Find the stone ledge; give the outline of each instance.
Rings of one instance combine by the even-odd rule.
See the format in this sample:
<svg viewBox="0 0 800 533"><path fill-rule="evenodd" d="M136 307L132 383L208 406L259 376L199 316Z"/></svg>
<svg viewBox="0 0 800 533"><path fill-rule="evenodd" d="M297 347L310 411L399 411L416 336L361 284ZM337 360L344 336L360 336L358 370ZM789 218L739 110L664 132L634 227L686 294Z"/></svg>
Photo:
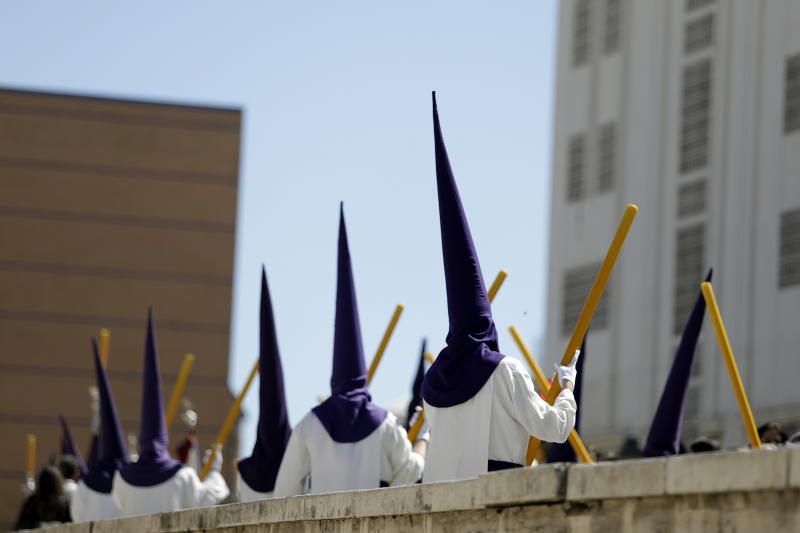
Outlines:
<svg viewBox="0 0 800 533"><path fill-rule="evenodd" d="M720 492L763 490L768 489L779 489L787 487L789 471L789 448L775 450L746 450L684 455L672 458L666 463L666 494L696 494Z"/></svg>
<svg viewBox="0 0 800 533"><path fill-rule="evenodd" d="M666 491L666 467L667 459L663 458L641 459L589 465L583 464L572 465L568 471L566 497L567 501L581 501L664 495Z"/></svg>
<svg viewBox="0 0 800 533"><path fill-rule="evenodd" d="M478 484L480 490L478 502L481 506L492 507L498 507L531 503L542 503L563 501L567 486L567 472L569 465L565 463L558 464L538 466L533 469L515 469L487 474L479 477Z"/></svg>

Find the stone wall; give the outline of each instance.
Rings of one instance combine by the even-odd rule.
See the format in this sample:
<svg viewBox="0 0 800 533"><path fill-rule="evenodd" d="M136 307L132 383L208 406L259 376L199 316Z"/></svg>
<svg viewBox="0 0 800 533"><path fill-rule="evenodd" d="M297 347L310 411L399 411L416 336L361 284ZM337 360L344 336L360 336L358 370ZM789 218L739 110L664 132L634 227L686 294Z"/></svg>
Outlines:
<svg viewBox="0 0 800 533"><path fill-rule="evenodd" d="M238 504L112 521L62 526L53 531L68 533L188 532L203 531L250 533L382 531L504 532L527 531L590 533L599 532L800 532L800 448L765 451L738 451L683 456L667 459L644 459L594 465L550 465L488 474L472 480L386 489L303 496L246 504Z"/></svg>

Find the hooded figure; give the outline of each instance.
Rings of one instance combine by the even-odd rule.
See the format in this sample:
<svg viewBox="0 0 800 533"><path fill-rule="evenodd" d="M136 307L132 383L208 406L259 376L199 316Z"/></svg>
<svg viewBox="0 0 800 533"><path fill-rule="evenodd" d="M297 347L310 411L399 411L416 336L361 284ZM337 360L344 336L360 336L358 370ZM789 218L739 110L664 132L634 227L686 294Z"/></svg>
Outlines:
<svg viewBox="0 0 800 533"><path fill-rule="evenodd" d="M62 415L59 415L59 420L62 432L61 441L61 455L64 456L68 455L74 457L78 465L81 477L85 475L87 471L87 466L79 449L75 443L66 420Z"/></svg>
<svg viewBox="0 0 800 533"><path fill-rule="evenodd" d="M427 339L423 339L420 353L418 366L414 381L412 385L412 393L407 412L406 423L406 430L410 429L411 425L411 421L415 414L418 408L421 408L423 403L422 396L422 385L425 374L425 354L427 350Z"/></svg>
<svg viewBox="0 0 800 533"><path fill-rule="evenodd" d="M433 110L436 173L443 258L446 286L449 326L445 347L425 375L422 392L426 417L430 424L431 438L423 481L430 482L477 477L484 472L524 465L529 434L546 441L564 442L574 425L576 406L571 389L575 367L561 367L558 374L573 377L563 381L566 387L551 407L534 390L530 377L519 361L500 353L490 305L479 262L443 140L434 93Z"/></svg>
<svg viewBox="0 0 800 533"><path fill-rule="evenodd" d="M262 267L261 286L259 371L260 389L259 393L260 405L256 440L251 456L238 461L239 483L239 502L247 502L268 499L272 496L278 472L291 432L287 411L284 383L272 306L265 270Z"/></svg>
<svg viewBox="0 0 800 533"><path fill-rule="evenodd" d="M114 477L112 495L123 516L131 516L163 512L169 512L190 508L214 505L225 499L229 493L227 485L219 472L222 464L219 453L217 463L204 481L200 481L195 470L170 457L168 450L168 441L162 397L162 388L152 313L149 309L144 360L138 462L123 465Z"/></svg>
<svg viewBox="0 0 800 533"><path fill-rule="evenodd" d="M574 450L569 442L559 443L551 445L547 452L546 459L548 463L569 462L577 462L577 457ZM578 374L582 374L586 355L586 340L588 336L588 331L582 342L580 350L582 355L576 366ZM573 391L576 403L576 406L580 406L582 393L582 379L577 379ZM580 411L576 411L574 430L579 433L580 423Z"/></svg>
<svg viewBox="0 0 800 533"><path fill-rule="evenodd" d="M99 410L99 424L96 461L93 467L89 467L88 472L82 477L71 503L71 513L73 521L80 522L112 519L120 516L120 512L111 495L113 478L116 472L124 465L128 463L128 452L125 437L118 416L112 392L106 372L100 361L96 340L92 339L92 344L98 394Z"/></svg>
<svg viewBox="0 0 800 533"><path fill-rule="evenodd" d="M73 439L71 432L65 418L59 414L59 419L62 431L61 446L61 458L59 462L59 466L63 479L63 493L69 503L71 501L78 487L78 480L86 475L87 471L87 467L81 454Z"/></svg>
<svg viewBox="0 0 800 533"><path fill-rule="evenodd" d="M293 430L275 485L275 497L304 493L305 480L310 476L312 493L378 488L382 483L407 484L416 482L420 477L424 461L421 455L413 452L405 431L397 422L395 416L372 402L367 387L367 372L364 358L354 283L343 212L340 208L337 286L331 396L305 416Z"/></svg>
<svg viewBox="0 0 800 533"><path fill-rule="evenodd" d="M683 332L681 340L646 440L642 456L649 457L655 457L677 455L679 451L684 409L695 351L703 322L706 307L704 296L700 292ZM713 269L710 269L704 281L711 281Z"/></svg>

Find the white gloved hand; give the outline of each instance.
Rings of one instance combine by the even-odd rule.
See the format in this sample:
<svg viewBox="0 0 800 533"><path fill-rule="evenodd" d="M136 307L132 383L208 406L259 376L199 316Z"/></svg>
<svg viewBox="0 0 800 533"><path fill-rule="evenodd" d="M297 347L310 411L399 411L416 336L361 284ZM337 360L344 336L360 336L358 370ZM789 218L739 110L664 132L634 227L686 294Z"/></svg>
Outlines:
<svg viewBox="0 0 800 533"><path fill-rule="evenodd" d="M223 462L222 445L217 445L216 449L216 453L214 456L214 461L211 468L211 471L221 472ZM203 464L206 464L209 459L213 450L207 449L204 454L203 460Z"/></svg>
<svg viewBox="0 0 800 533"><path fill-rule="evenodd" d="M569 365L563 366L556 366L559 382L562 388L567 388L565 384L568 380L573 387L576 381L577 373L576 365L580 355L580 350L576 350L574 355Z"/></svg>
<svg viewBox="0 0 800 533"><path fill-rule="evenodd" d="M416 440L421 440L430 441L430 430L427 418L424 419ZM416 423L423 410L420 406L415 407L415 412L412 416L409 422L409 428L413 428Z"/></svg>

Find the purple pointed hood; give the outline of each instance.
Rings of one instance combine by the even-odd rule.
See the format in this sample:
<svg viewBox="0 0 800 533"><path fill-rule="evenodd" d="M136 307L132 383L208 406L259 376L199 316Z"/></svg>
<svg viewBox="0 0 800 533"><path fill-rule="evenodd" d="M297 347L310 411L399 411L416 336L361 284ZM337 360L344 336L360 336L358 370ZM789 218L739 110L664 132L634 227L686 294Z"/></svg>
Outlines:
<svg viewBox="0 0 800 533"><path fill-rule="evenodd" d="M340 206L338 252L336 308L332 372L331 379L331 397L312 410L335 442L343 443L357 442L369 436L386 418L387 411L372 403L367 387L367 373L363 349L353 276L343 210Z"/></svg>
<svg viewBox="0 0 800 533"><path fill-rule="evenodd" d="M75 458L78 464L82 478L87 472L87 467L83 457L79 449L75 444L66 420L62 415L59 415L59 419L62 431L61 444L61 455L70 455Z"/></svg>
<svg viewBox="0 0 800 533"><path fill-rule="evenodd" d="M251 456L238 462L238 469L243 479L251 489L260 492L270 492L274 490L275 481L291 432L287 411L284 382L271 300L265 271L262 267L260 318L260 350L259 354L260 406L256 440Z"/></svg>
<svg viewBox="0 0 800 533"><path fill-rule="evenodd" d="M703 295L699 293L694 307L685 326L677 352L648 434L643 452L644 457L653 457L677 455L679 451L684 409L695 351L703 322L706 307ZM710 269L704 281L711 281L713 269Z"/></svg>
<svg viewBox="0 0 800 533"><path fill-rule="evenodd" d="M125 481L131 485L145 487L159 484L169 479L183 467L182 463L172 458L169 453L168 442L162 395L162 388L152 309L149 308L143 370L141 414L139 438L139 457L138 462L127 464L120 469L120 474Z"/></svg>
<svg viewBox="0 0 800 533"><path fill-rule="evenodd" d="M583 375L583 368L586 358L587 332L582 342L581 349L581 354L577 364L577 377L574 386L574 397L578 407L576 415L574 428L576 432L580 432L581 403ZM568 441L563 443L553 443L548 450L546 459L548 463L567 462L577 462L577 457L574 450Z"/></svg>
<svg viewBox="0 0 800 533"><path fill-rule="evenodd" d="M410 429L410 421L415 412L417 407L421 407L423 405L422 394L422 385L425 374L425 359L424 355L427 350L427 339L423 339L420 352L418 365L412 388L411 399L409 403L406 420L406 429Z"/></svg>
<svg viewBox="0 0 800 533"><path fill-rule="evenodd" d="M423 385L423 396L426 402L436 407L448 407L466 402L482 388L504 356L498 350L497 332L492 317L490 305L479 262L447 153L442 134L435 97L433 92L433 113L436 171L442 248L446 285L449 325L446 341L447 345L441 352L427 373Z"/></svg>
<svg viewBox="0 0 800 533"><path fill-rule="evenodd" d="M83 477L83 482L94 491L104 493L110 493L115 472L128 462L128 452L126 440L118 416L112 392L105 369L101 364L96 340L92 339L93 354L99 398L100 418L100 425L97 446L97 458L95 464L89 467L87 475Z"/></svg>

